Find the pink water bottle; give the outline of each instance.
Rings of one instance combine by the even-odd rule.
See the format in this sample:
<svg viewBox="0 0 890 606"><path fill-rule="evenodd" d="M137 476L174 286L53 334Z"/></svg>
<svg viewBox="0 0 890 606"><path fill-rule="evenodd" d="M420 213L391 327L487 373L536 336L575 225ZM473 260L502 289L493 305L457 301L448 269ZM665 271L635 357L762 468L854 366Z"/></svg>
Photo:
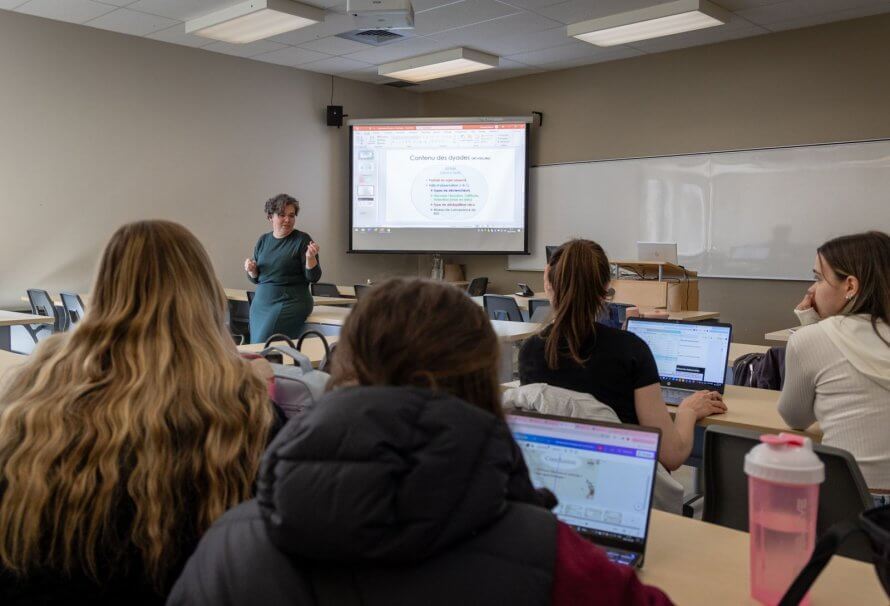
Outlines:
<svg viewBox="0 0 890 606"><path fill-rule="evenodd" d="M762 435L760 444L752 449L745 457L744 469L749 479L750 577L751 596L761 603L770 606L777 604L812 554L816 537L819 486L824 480L824 465L813 451L811 439L794 434L782 433L778 435ZM808 595L801 604L809 604Z"/></svg>

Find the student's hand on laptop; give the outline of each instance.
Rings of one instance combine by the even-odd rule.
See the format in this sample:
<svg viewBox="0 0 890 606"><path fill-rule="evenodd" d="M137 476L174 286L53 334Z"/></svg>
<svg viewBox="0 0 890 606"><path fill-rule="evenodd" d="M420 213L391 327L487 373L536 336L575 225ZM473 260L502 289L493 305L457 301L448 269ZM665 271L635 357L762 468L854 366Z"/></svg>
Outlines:
<svg viewBox="0 0 890 606"><path fill-rule="evenodd" d="M720 393L713 391L702 390L697 392L683 400L679 405L679 409L687 409L693 411L698 420L714 414L720 414L726 412L727 408Z"/></svg>

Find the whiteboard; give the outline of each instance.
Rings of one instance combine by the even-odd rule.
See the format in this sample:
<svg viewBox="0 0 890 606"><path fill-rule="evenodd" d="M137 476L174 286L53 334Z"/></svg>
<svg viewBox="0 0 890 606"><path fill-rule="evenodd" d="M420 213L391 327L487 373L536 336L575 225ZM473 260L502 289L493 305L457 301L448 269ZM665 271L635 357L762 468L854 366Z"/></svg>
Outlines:
<svg viewBox="0 0 890 606"><path fill-rule="evenodd" d="M803 280L811 278L816 247L835 236L873 229L890 232L890 140L875 141L551 165L536 167L530 171L530 255L508 256L509 270L542 270L545 262L544 245L557 245L575 236L599 241L611 259L636 260L636 241L678 242L679 263L703 276Z"/></svg>

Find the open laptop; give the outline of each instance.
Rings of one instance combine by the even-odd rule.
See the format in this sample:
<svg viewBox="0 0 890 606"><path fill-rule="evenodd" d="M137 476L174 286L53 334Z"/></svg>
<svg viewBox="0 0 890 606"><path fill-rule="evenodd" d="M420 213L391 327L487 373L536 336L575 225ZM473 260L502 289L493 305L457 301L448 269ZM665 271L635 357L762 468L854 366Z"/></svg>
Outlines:
<svg viewBox="0 0 890 606"><path fill-rule="evenodd" d="M677 243L649 242L641 242L637 241L637 255L639 261L652 262L666 262L678 265L678 260Z"/></svg>
<svg viewBox="0 0 890 606"><path fill-rule="evenodd" d="M573 528L582 536L603 548L612 561L639 568L643 564L650 516L660 438L659 429L521 412L511 412L506 419L521 449L534 487L550 489L560 502L554 512L560 520Z"/></svg>
<svg viewBox="0 0 890 606"><path fill-rule="evenodd" d="M626 329L644 340L654 356L658 368L664 401L669 404L678 404L695 391L705 389L724 393L727 367L732 329L729 323L703 323L651 318L628 318Z"/></svg>

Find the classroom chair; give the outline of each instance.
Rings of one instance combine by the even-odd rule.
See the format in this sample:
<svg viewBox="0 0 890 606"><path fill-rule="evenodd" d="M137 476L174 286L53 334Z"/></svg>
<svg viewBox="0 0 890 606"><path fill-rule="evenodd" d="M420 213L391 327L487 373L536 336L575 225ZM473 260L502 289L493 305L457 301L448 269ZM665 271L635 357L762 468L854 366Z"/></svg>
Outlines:
<svg viewBox="0 0 890 606"><path fill-rule="evenodd" d="M50 317L54 320L52 324L31 325L26 327L33 340L38 343L40 333L52 334L58 332L64 331L67 326L67 322L63 314L59 314L49 293L45 290L39 289L28 289L27 294L30 304L32 314Z"/></svg>
<svg viewBox="0 0 890 606"><path fill-rule="evenodd" d="M363 284L355 284L354 286L355 296L356 300L360 300L364 296L371 287L371 286Z"/></svg>
<svg viewBox="0 0 890 606"><path fill-rule="evenodd" d="M714 425L706 427L703 452L704 498L702 520L742 531L748 531L748 480L743 468L745 455L760 442L760 432ZM857 464L850 453L841 449L816 444L813 449L825 465L825 481L820 485L817 525L817 534L821 535L833 524L846 519L854 519L863 511L872 507L873 502ZM870 562L872 552L862 537L855 537L845 543L838 553L847 557Z"/></svg>
<svg viewBox="0 0 890 606"><path fill-rule="evenodd" d="M542 323L546 321L550 311L550 301L547 299L529 299L528 304L529 322Z"/></svg>
<svg viewBox="0 0 890 606"><path fill-rule="evenodd" d="M488 277L477 277L471 281L467 288L467 292L469 296L482 296L486 294L488 283Z"/></svg>
<svg viewBox="0 0 890 606"><path fill-rule="evenodd" d="M327 283L312 283L310 286L311 294L314 296L337 297L341 297L339 290L335 284Z"/></svg>
<svg viewBox="0 0 890 606"><path fill-rule="evenodd" d="M241 344L250 342L249 323L249 311L255 292L256 291L246 291L247 301L238 301L229 299L227 309L227 324L232 335L236 343Z"/></svg>
<svg viewBox="0 0 890 606"><path fill-rule="evenodd" d="M78 323L83 318L85 311L83 301L77 293L65 292L60 292L60 298L67 318L68 328L72 327Z"/></svg>
<svg viewBox="0 0 890 606"><path fill-rule="evenodd" d="M490 319L495 320L503 320L520 322L523 320L521 311L515 299L511 296L495 295L486 295L483 295L483 306Z"/></svg>

